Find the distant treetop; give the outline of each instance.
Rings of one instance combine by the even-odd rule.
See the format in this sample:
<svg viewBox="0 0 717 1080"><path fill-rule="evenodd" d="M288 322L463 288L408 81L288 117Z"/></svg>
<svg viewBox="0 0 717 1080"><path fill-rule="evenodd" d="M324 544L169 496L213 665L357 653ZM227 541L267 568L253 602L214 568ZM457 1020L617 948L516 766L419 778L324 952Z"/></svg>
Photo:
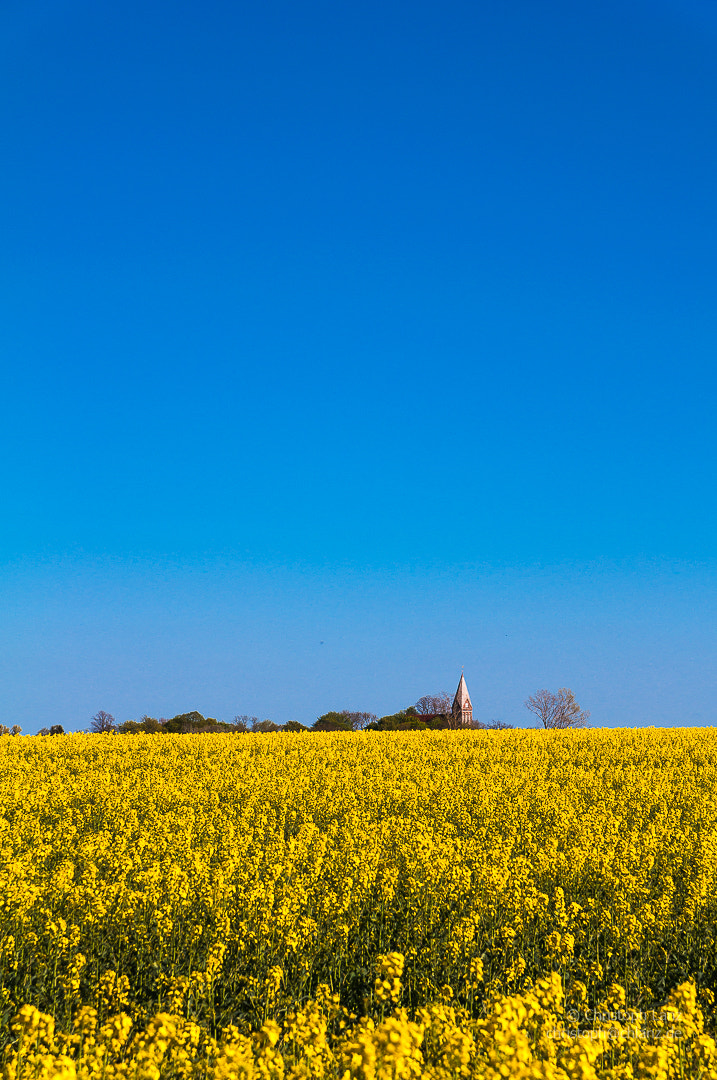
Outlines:
<svg viewBox="0 0 717 1080"><path fill-rule="evenodd" d="M562 688L555 692L540 690L526 700L525 707L537 716L545 729L557 729L580 728L586 727L590 716L590 712L581 710L571 690L567 688Z"/></svg>
<svg viewBox="0 0 717 1080"><path fill-rule="evenodd" d="M90 722L90 731L93 733L107 733L115 730L115 717L103 710L99 710L92 718Z"/></svg>

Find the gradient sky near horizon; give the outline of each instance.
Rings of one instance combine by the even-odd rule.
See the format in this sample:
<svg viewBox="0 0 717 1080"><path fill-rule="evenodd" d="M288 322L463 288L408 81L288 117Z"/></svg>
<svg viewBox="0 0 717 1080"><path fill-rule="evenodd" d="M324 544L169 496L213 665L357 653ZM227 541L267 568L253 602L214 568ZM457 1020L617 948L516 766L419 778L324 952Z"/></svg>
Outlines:
<svg viewBox="0 0 717 1080"><path fill-rule="evenodd" d="M290 2L9 0L0 14L0 492L0 723L82 729L99 708L124 719L194 710L228 720L238 712L306 723L334 707L393 713L429 691L454 690L463 666L479 719L531 724L522 702L536 688L570 686L599 725L696 725L716 721L715 444L717 233L717 6L710 0L571 0Z"/></svg>

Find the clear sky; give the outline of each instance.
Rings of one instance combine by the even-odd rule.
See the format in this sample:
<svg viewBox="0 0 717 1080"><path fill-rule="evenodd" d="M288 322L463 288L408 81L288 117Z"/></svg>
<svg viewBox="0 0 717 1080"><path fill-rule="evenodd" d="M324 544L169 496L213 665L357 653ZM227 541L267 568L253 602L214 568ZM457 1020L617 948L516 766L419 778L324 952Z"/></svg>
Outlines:
<svg viewBox="0 0 717 1080"><path fill-rule="evenodd" d="M711 724L716 719L715 434L717 235L717 8L712 0L571 0L291 2L7 0L0 15L0 470L0 722L82 728L100 707L123 719L197 709L225 720L240 712L307 723L333 707L391 712L430 692L455 688L463 664L477 718L531 723L522 701L538 688L570 686L598 725Z"/></svg>

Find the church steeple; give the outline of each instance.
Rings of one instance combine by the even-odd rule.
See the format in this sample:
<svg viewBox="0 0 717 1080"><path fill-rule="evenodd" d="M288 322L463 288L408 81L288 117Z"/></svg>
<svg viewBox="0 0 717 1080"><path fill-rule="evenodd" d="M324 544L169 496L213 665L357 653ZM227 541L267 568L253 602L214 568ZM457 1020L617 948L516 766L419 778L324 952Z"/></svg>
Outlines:
<svg viewBox="0 0 717 1080"><path fill-rule="evenodd" d="M461 726L470 726L472 722L472 705L463 673L462 672L452 707L452 714L455 720Z"/></svg>

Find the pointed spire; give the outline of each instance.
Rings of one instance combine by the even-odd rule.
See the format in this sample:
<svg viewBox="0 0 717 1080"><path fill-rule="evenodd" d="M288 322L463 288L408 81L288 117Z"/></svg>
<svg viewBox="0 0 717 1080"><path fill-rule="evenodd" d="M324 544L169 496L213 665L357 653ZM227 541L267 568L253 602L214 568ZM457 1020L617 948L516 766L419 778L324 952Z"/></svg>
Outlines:
<svg viewBox="0 0 717 1080"><path fill-rule="evenodd" d="M452 707L452 713L455 719L463 726L469 726L472 722L472 704L463 672L462 672Z"/></svg>

